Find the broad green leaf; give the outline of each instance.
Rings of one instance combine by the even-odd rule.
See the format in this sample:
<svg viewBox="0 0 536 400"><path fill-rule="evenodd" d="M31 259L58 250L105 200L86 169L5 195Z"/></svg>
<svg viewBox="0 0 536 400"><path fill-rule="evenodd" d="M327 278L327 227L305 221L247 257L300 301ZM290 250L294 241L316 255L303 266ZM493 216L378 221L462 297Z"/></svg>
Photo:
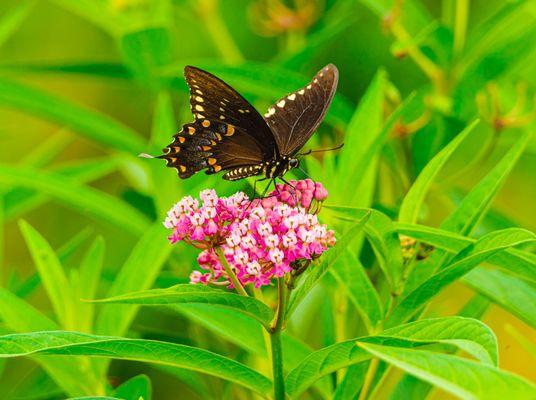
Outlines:
<svg viewBox="0 0 536 400"><path fill-rule="evenodd" d="M77 355L96 356L111 359L120 359L161 364L190 369L221 378L250 389L265 396L271 391L271 383L269 379L249 367L230 359L203 349L177 344L150 340L136 339L129 339L106 336L91 335L74 332L58 331L50 331L24 334L5 335L0 337L0 357L16 357L34 355Z"/></svg>
<svg viewBox="0 0 536 400"><path fill-rule="evenodd" d="M115 278L114 282L107 295L112 297L135 291L150 289L172 250L173 246L168 242L166 232L161 222L157 221L150 227L145 232L133 249L130 255ZM124 335L127 331L137 312L139 306L114 304L107 304L101 310L98 316L95 331L100 334L111 335Z"/></svg>
<svg viewBox="0 0 536 400"><path fill-rule="evenodd" d="M469 125L460 133L431 160L423 169L404 198L400 207L399 216L399 221L406 223L416 223L418 219L422 205L426 195L431 185L443 166L448 160L454 152L465 139L473 130L479 121L475 121Z"/></svg>
<svg viewBox="0 0 536 400"><path fill-rule="evenodd" d="M482 268L476 268L467 274L461 281L482 295L488 298L495 303L509 311L536 329L536 290L526 282L497 270L490 270Z"/></svg>
<svg viewBox="0 0 536 400"><path fill-rule="evenodd" d="M363 229L368 240L373 248L379 264L392 288L395 289L402 272L402 256L399 239L393 223L386 215L376 210L370 209L335 206L330 206L326 205L324 209L334 212L336 217L342 220L350 221L360 218L369 213L370 217L367 221Z"/></svg>
<svg viewBox="0 0 536 400"><path fill-rule="evenodd" d="M85 396L81 397L73 397L66 400L126 400L122 398L121 398L106 396ZM135 400L140 400L138 399L137 399Z"/></svg>
<svg viewBox="0 0 536 400"><path fill-rule="evenodd" d="M481 263L485 261L492 255L504 249L524 243L530 242L536 240L536 236L532 233L522 229L513 228L492 232L484 236L474 243L469 245L457 254L446 268L435 274L402 299L392 312L391 316L387 322L387 326L395 326L405 321L415 314L419 309L444 288L463 276Z"/></svg>
<svg viewBox="0 0 536 400"><path fill-rule="evenodd" d="M76 305L72 288L66 276L62 266L54 251L46 240L30 225L22 219L19 223L20 229L28 247L46 292L61 326L65 329L76 329Z"/></svg>
<svg viewBox="0 0 536 400"><path fill-rule="evenodd" d="M524 399L528 400L536 396L536 386L522 378L506 371L502 371L495 367L451 355L441 354L423 350L418 351L396 347L385 346L368 343L357 343L361 348L372 355L440 388L462 399L472 399L501 400L507 398Z"/></svg>
<svg viewBox="0 0 536 400"><path fill-rule="evenodd" d="M99 143L113 148L135 154L142 152L144 148L144 141L137 132L108 116L96 111L84 108L71 102L34 88L29 87L5 77L0 77L0 105L6 105L55 122L63 126L70 128L75 132Z"/></svg>
<svg viewBox="0 0 536 400"><path fill-rule="evenodd" d="M338 239L336 246L335 246L323 255L321 259L311 264L303 277L299 281L298 286L292 291L287 308L287 315L290 316L296 307L304 298L307 294L320 280L335 261L346 252L347 247L365 225L371 214L366 212L360 219L355 222L345 233L342 238Z"/></svg>
<svg viewBox="0 0 536 400"><path fill-rule="evenodd" d="M338 259L329 270L331 274L335 277L339 285L344 288L348 297L361 316L367 327L368 333L374 333L376 328L383 318L383 311L379 296L366 273L364 268L358 258L351 251L346 256Z"/></svg>
<svg viewBox="0 0 536 400"><path fill-rule="evenodd" d="M96 296L103 266L105 245L103 237L98 237L92 244L86 253L79 267L79 284L76 291L78 299L90 299ZM86 302L79 302L78 325L77 329L86 332L91 332L94 320L94 305Z"/></svg>
<svg viewBox="0 0 536 400"><path fill-rule="evenodd" d="M139 375L133 378L132 378L125 382L115 389L113 395L125 400L137 400L141 399L146 400L151 400L151 395L152 389L151 382L148 376L144 375Z"/></svg>
<svg viewBox="0 0 536 400"><path fill-rule="evenodd" d="M411 237L439 248L450 252L457 253L470 244L476 242L476 239L465 237L455 233L421 225L405 224L400 223L396 225L396 230L400 233ZM536 255L516 249L505 249L491 256L488 261L511 273L526 279L536 282Z"/></svg>
<svg viewBox="0 0 536 400"><path fill-rule="evenodd" d="M87 186L81 186L74 180L60 175L32 169L4 165L0 165L0 182L22 186L41 191L70 206L77 210L115 224L120 228L138 234L144 231L148 226L148 220L137 210L117 198Z"/></svg>
<svg viewBox="0 0 536 400"><path fill-rule="evenodd" d="M287 392L294 398L299 398L299 395L318 379L339 369L366 361L372 357L356 345L356 341L362 342L401 346L411 348L436 343L442 343L459 347L485 362L497 364L497 346L494 334L488 327L478 320L456 317L446 317L434 319L423 320L399 326L385 331L379 335L354 339L338 343L312 353L287 375L286 382Z"/></svg>
<svg viewBox="0 0 536 400"><path fill-rule="evenodd" d="M263 303L251 297L244 296L234 293L216 289L200 285L183 284L164 289L155 289L125 294L97 301L101 303L116 303L146 305L172 305L184 303L196 303L207 304L214 308L225 308L237 312L242 313L260 322L264 327L268 328L270 322L273 317L273 311Z"/></svg>

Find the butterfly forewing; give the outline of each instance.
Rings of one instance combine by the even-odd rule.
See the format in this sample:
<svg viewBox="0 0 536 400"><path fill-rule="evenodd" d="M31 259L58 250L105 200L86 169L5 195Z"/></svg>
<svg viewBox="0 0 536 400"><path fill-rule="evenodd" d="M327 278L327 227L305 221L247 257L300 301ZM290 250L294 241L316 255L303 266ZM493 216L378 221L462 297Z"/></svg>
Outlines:
<svg viewBox="0 0 536 400"><path fill-rule="evenodd" d="M301 149L322 121L330 105L336 90L338 79L338 70L333 64L329 64L317 73L309 84L298 90L278 100L267 112L264 117L276 140L281 155L291 156Z"/></svg>
<svg viewBox="0 0 536 400"><path fill-rule="evenodd" d="M195 67L187 66L184 71L186 80L190 90L190 103L192 111L196 119L208 119L214 121L224 122L243 129L258 145L263 152L265 156L274 156L274 149L277 149L275 138L262 117L247 100L223 81L211 74Z"/></svg>

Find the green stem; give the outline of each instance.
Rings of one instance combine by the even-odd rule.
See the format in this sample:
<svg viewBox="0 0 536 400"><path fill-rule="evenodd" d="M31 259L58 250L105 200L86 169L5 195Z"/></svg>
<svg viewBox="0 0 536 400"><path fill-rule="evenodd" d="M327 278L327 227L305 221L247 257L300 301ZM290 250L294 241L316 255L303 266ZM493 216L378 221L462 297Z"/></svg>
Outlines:
<svg viewBox="0 0 536 400"><path fill-rule="evenodd" d="M224 267L225 270L232 284L239 294L245 296L249 296L242 285L239 281L231 267L226 260L222 249L218 245L215 249L220 261Z"/></svg>
<svg viewBox="0 0 536 400"><path fill-rule="evenodd" d="M285 314L287 299L286 286L283 278L279 278L277 281L278 289L278 304L275 316L270 329L271 348L272 360L272 367L274 387L274 400L285 400L285 389L283 367L283 361L281 339L281 331L284 324Z"/></svg>
<svg viewBox="0 0 536 400"><path fill-rule="evenodd" d="M370 363L366 374L364 383L358 399L359 400L364 400L368 398L368 395L372 385L374 377L376 373L379 363L379 359L375 358L373 359L372 359Z"/></svg>
<svg viewBox="0 0 536 400"><path fill-rule="evenodd" d="M454 33L454 51L455 55L459 56L463 50L465 43L469 10L469 0L457 0L455 8Z"/></svg>

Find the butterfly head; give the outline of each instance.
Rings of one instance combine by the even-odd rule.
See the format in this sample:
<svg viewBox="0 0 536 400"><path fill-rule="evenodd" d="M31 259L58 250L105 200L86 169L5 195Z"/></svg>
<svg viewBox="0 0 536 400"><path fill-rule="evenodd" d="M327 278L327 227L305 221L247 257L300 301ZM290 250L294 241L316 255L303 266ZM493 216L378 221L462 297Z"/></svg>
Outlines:
<svg viewBox="0 0 536 400"><path fill-rule="evenodd" d="M288 171L299 166L299 161L297 158L285 156L274 159L265 163L264 172L267 178L283 177Z"/></svg>

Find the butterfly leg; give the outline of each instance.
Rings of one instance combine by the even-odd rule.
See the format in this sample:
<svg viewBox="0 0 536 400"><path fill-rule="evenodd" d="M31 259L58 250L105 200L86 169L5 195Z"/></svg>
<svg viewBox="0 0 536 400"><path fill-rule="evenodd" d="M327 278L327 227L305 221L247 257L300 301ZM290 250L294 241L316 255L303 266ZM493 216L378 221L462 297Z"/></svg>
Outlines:
<svg viewBox="0 0 536 400"><path fill-rule="evenodd" d="M282 181L286 184L293 189L292 192L293 198L296 205L298 204L298 200L296 192L296 187L289 182L285 179L282 177L280 177L281 181Z"/></svg>

